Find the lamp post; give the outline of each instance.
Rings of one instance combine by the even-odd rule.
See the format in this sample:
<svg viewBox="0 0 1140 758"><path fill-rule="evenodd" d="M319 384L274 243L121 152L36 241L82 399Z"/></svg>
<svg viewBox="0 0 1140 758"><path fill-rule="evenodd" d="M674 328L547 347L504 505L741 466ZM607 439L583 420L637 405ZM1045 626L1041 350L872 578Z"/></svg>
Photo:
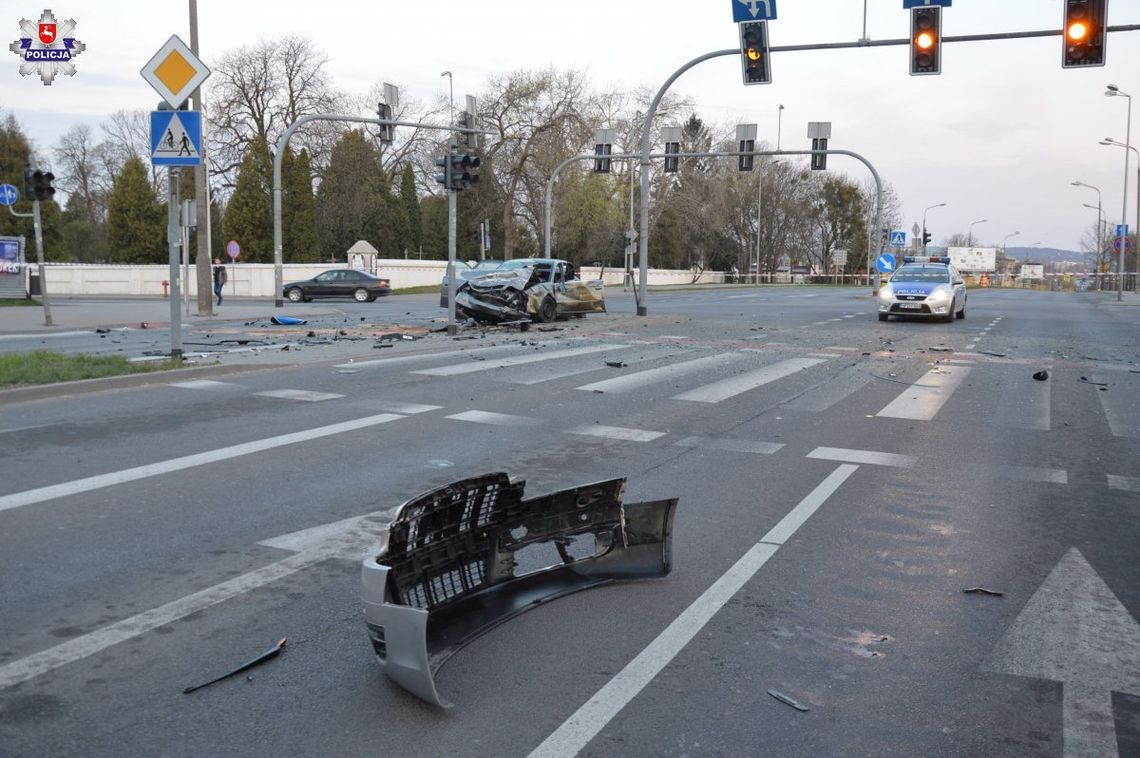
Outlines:
<svg viewBox="0 0 1140 758"><path fill-rule="evenodd" d="M927 251L926 234L926 216L928 211L935 208L946 206L948 204L945 202L930 206L924 209L922 227L923 254L925 255Z"/></svg>
<svg viewBox="0 0 1140 758"><path fill-rule="evenodd" d="M1131 96L1121 90L1114 84L1108 84L1105 93L1105 97L1124 97L1128 99L1127 111L1124 174L1121 221L1118 237L1119 252L1118 257L1118 277L1117 300L1122 300L1123 282L1123 266L1126 236L1125 231L1126 222L1129 164L1130 156L1128 150L1130 146Z"/></svg>
<svg viewBox="0 0 1140 758"><path fill-rule="evenodd" d="M782 113L784 109L784 105L780 103L778 110L778 121L777 144L777 150L780 150L781 139L782 119Z"/></svg>
<svg viewBox="0 0 1140 758"><path fill-rule="evenodd" d="M1138 241L1140 241L1140 150L1135 146L1114 139L1110 137L1107 137L1098 143L1102 145L1110 145L1122 147L1137 155L1137 199L1136 222L1132 231ZM1137 265L1136 277L1134 280L1134 291L1140 291L1140 250L1134 249ZM1140 245L1136 245L1135 248L1140 248Z"/></svg>
<svg viewBox="0 0 1140 758"><path fill-rule="evenodd" d="M1097 192L1098 198L1097 210L1098 214L1097 237L1097 248L1095 260L1095 266L1099 269L1101 262L1101 257L1104 253L1104 244L1101 232L1101 225L1100 220L1102 213L1101 191L1097 187L1074 179L1071 186L1079 186L1091 189ZM1099 270L1095 273L1100 274Z"/></svg>
<svg viewBox="0 0 1140 758"><path fill-rule="evenodd" d="M1009 259L1006 253L1007 249L1008 240L1014 236L1020 235L1020 231L1015 231L1005 236L1003 240L1002 249L1002 255L1003 259Z"/></svg>
<svg viewBox="0 0 1140 758"><path fill-rule="evenodd" d="M987 222L989 219L982 219L977 221L972 222L969 226L967 247L972 247L972 229L974 225Z"/></svg>

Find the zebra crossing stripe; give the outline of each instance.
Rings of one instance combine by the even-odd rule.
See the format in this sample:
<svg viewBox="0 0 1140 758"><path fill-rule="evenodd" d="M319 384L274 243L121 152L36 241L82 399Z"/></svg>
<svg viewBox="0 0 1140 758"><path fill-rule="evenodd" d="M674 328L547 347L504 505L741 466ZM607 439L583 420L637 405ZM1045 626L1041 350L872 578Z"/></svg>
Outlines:
<svg viewBox="0 0 1140 758"><path fill-rule="evenodd" d="M628 347L627 345L609 344L603 345L584 347L498 359L492 359L476 362L472 361L440 367L417 370L410 373L434 376L452 376L553 360L580 356Z"/></svg>
<svg viewBox="0 0 1140 758"><path fill-rule="evenodd" d="M711 368L723 366L741 360L744 356L738 353L724 353L624 375L616 378L585 385L578 387L579 390L612 393L628 392L649 385Z"/></svg>
<svg viewBox="0 0 1140 758"><path fill-rule="evenodd" d="M705 385L674 396L674 399L710 403L716 403L780 379L826 361L821 358L796 358L782 361L778 363Z"/></svg>
<svg viewBox="0 0 1140 758"><path fill-rule="evenodd" d="M954 366L950 371L940 367L928 372L920 379L879 412L876 416L916 420L932 420L937 413L970 372L970 368Z"/></svg>

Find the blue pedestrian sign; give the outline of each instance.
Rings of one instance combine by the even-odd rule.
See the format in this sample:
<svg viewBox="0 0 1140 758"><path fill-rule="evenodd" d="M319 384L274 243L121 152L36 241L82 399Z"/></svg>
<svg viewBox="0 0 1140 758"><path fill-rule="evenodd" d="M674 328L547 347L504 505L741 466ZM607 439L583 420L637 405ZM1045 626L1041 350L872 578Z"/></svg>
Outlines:
<svg viewBox="0 0 1140 758"><path fill-rule="evenodd" d="M15 186L8 184L0 185L0 205L5 206L12 206L18 201L19 195Z"/></svg>
<svg viewBox="0 0 1140 758"><path fill-rule="evenodd" d="M178 166L198 166L201 162L201 113L196 111L153 111L151 115L151 139L152 161L153 165Z"/></svg>
<svg viewBox="0 0 1140 758"><path fill-rule="evenodd" d="M1116 227L1115 236L1120 237L1126 237L1130 234L1128 224L1117 224Z"/></svg>
<svg viewBox="0 0 1140 758"><path fill-rule="evenodd" d="M734 23L742 23L756 21L776 20L777 16L776 0L732 0L733 16Z"/></svg>
<svg viewBox="0 0 1140 758"><path fill-rule="evenodd" d="M889 254L880 254L876 261L876 269L881 273L890 273L894 271L896 265L896 261L893 255Z"/></svg>
<svg viewBox="0 0 1140 758"><path fill-rule="evenodd" d="M890 233L890 246L895 247L905 247L906 245L907 233L903 230L892 230Z"/></svg>

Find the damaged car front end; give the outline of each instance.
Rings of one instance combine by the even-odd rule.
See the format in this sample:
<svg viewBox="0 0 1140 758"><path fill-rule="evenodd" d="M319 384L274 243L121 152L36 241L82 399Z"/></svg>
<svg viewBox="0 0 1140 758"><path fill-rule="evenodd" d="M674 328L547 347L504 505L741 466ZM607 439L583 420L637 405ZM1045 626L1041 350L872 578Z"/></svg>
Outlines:
<svg viewBox="0 0 1140 758"><path fill-rule="evenodd" d="M384 535L379 552L364 559L362 566L362 596L367 627L375 653L389 679L428 702L447 707L436 686L435 674L448 659L473 640L515 616L558 597L616 580L666 576L671 568L671 532L676 499L623 504L624 478L587 484L523 500L524 483L500 472L473 477L442 486L405 502ZM543 545L554 548L560 563L516 575L521 551ZM584 551L572 549L576 538L593 538Z"/></svg>
<svg viewBox="0 0 1140 758"><path fill-rule="evenodd" d="M498 269L485 275L472 278L462 284L456 294L457 313L482 323L499 323L529 319L540 322L548 322L564 316L594 312L606 312L603 279L583 281L569 262L558 259L519 259L506 262Z"/></svg>

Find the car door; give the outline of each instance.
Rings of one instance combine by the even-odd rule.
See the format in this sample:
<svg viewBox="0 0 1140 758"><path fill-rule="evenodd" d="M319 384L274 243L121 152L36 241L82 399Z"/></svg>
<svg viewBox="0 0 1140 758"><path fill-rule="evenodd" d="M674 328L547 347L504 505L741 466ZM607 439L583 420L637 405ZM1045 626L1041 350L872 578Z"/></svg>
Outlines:
<svg viewBox="0 0 1140 758"><path fill-rule="evenodd" d="M341 271L342 277L338 291L338 296L352 297L355 290L362 286L368 289L366 278L361 272L352 270Z"/></svg>
<svg viewBox="0 0 1140 758"><path fill-rule="evenodd" d="M309 297L328 297L334 293L335 280L340 272L336 271L327 271L313 278L313 283Z"/></svg>

